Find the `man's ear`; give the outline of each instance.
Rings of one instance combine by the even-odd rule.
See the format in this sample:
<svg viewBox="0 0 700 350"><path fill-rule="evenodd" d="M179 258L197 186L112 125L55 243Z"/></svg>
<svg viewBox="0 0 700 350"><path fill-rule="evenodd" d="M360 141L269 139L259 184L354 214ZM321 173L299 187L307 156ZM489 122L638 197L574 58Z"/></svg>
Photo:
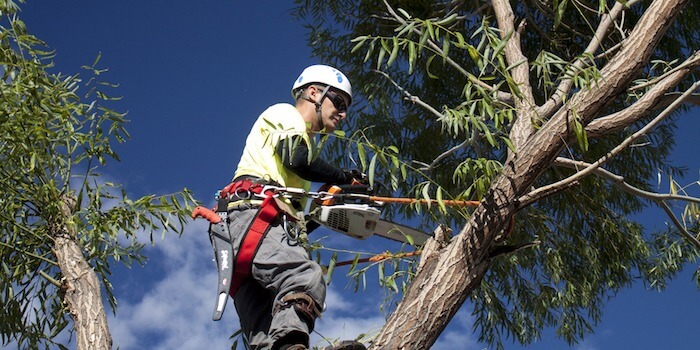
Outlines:
<svg viewBox="0 0 700 350"><path fill-rule="evenodd" d="M318 95L320 91L318 89L315 85L311 84L305 90L306 95L307 93L307 97L312 98L315 102L317 95Z"/></svg>

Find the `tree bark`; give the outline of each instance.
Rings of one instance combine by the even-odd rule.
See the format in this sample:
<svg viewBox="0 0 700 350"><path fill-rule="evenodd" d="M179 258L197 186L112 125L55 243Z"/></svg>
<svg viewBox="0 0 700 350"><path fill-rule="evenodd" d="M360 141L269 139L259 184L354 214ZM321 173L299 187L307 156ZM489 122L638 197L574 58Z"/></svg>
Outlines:
<svg viewBox="0 0 700 350"><path fill-rule="evenodd" d="M521 49L520 31L524 28L524 21L519 28L515 29L515 16L509 0L493 0L492 3L500 31L501 38L508 41L504 51L508 64L515 66L511 70L511 76L518 87L518 93L513 93L515 108L517 116L510 134L510 139L515 148L518 149L525 143L527 139L535 130L533 121L539 121L539 117L537 113L535 100L529 80L529 64Z"/></svg>
<svg viewBox="0 0 700 350"><path fill-rule="evenodd" d="M436 253L437 257L427 260L397 307L372 345L372 349L429 349L470 294L483 278L489 267L489 251L496 237L506 226L510 219L519 208L518 198L527 192L541 173L551 165L573 133L570 127L573 109L585 126L599 114L606 104L625 89L647 62L655 46L671 24L675 16L689 0L655 0L646 11L614 59L601 71L602 77L596 88L579 91L535 133L529 136L506 161L503 172L491 185L489 193L472 215L464 228L447 247ZM519 111L518 116L527 115L527 111ZM524 104L521 108L533 108Z"/></svg>
<svg viewBox="0 0 700 350"><path fill-rule="evenodd" d="M107 320L101 296L100 284L97 275L87 262L82 252L82 248L77 242L75 228L69 224L59 225L54 234L55 244L54 248L58 264L62 274L62 299L72 317L76 334L77 349L84 350L106 350L112 348L112 339L108 327ZM66 196L61 204L64 218L69 221L72 216L72 209L74 205L74 199Z"/></svg>

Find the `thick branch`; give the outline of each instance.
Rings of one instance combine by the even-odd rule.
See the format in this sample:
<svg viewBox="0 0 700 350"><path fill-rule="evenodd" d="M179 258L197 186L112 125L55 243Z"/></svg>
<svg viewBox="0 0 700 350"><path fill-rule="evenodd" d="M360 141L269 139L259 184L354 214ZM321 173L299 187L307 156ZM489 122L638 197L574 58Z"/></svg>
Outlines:
<svg viewBox="0 0 700 350"><path fill-rule="evenodd" d="M611 132L620 130L651 114L651 112L660 107L666 107L671 103L667 99L667 92L675 87L692 71L700 65L700 50L686 60L682 65L684 69L674 69L673 73L665 75L663 79L657 80L655 85L650 89L638 100L635 103L621 111L594 120L586 126L587 136L591 138L599 137ZM686 101L692 96L687 96Z"/></svg>
<svg viewBox="0 0 700 350"><path fill-rule="evenodd" d="M438 226L434 231L433 236L427 241L422 250L421 258L417 269L416 273L420 273L424 267L430 260L438 258L440 251L444 249L447 245L452 232L451 228L444 226Z"/></svg>
<svg viewBox="0 0 700 350"><path fill-rule="evenodd" d="M662 108L667 106L678 98L682 93L678 92L671 92L673 93L668 93L663 96L660 100L656 107L658 108ZM695 93L688 96L683 102L687 104L691 104L696 106L700 106L700 94Z"/></svg>
<svg viewBox="0 0 700 350"><path fill-rule="evenodd" d="M510 71L513 79L519 91L515 99L515 104L517 117L513 125L510 135L510 139L516 150L520 148L528 138L534 131L533 121L539 119L536 113L536 105L529 79L529 66L527 58L522 54L520 39L521 38L520 29L516 30L514 21L515 17L511 6L509 0L493 0L492 3L496 16L502 39L507 39L507 43L505 47L505 54L508 65L513 67Z"/></svg>

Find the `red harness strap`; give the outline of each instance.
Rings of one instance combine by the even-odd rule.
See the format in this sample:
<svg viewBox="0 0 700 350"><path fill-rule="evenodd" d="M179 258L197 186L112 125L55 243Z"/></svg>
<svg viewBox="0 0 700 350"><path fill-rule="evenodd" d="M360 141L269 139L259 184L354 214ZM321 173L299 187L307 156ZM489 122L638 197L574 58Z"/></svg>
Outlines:
<svg viewBox="0 0 700 350"><path fill-rule="evenodd" d="M252 263L265 235L269 230L272 222L279 213L280 210L276 203L271 193L264 200L243 236L238 252L235 258L233 274L229 293L233 298L241 286L247 279L251 273ZM246 192L261 193L263 186L250 180L244 180L232 184L226 187L222 192L225 194L234 194L239 196Z"/></svg>
<svg viewBox="0 0 700 350"><path fill-rule="evenodd" d="M278 215L279 210L275 202L272 197L267 197L264 201L243 237L238 253L235 259L231 288L229 293L233 298L240 287L250 274L252 266L253 259L265 235L269 230L272 220Z"/></svg>

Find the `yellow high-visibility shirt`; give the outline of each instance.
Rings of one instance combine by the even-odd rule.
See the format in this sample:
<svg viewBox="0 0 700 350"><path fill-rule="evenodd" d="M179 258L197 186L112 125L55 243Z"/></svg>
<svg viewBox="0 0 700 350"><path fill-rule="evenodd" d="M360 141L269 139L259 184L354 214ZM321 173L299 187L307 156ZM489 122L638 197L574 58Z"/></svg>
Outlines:
<svg viewBox="0 0 700 350"><path fill-rule="evenodd" d="M254 124L246 140L246 144L233 179L245 175L258 177L274 181L282 186L300 188L309 191L311 182L300 177L283 166L281 158L276 151L277 144L282 140L289 139L293 136L300 136L311 150L311 145L306 124L298 110L292 104L280 103L269 107L260 115ZM289 147L285 147L285 151L289 150Z"/></svg>

